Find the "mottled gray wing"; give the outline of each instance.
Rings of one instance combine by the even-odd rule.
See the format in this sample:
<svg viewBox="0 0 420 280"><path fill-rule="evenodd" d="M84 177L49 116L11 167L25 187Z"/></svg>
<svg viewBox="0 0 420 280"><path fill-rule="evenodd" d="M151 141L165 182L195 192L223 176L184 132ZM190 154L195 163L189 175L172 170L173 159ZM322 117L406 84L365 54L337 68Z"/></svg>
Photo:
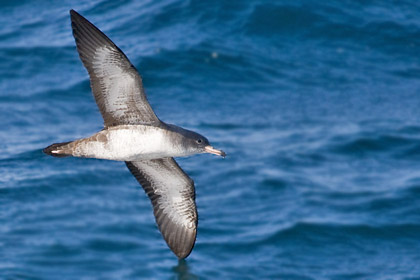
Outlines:
<svg viewBox="0 0 420 280"><path fill-rule="evenodd" d="M180 258L186 258L190 253L195 243L196 237L196 231L198 222L195 201L195 195L194 182L179 166L173 158L163 158L161 159L146 160L131 162L125 162L128 168L142 186L151 200L154 209L154 213L158 227L171 250Z"/></svg>
<svg viewBox="0 0 420 280"><path fill-rule="evenodd" d="M90 76L91 87L97 104L102 115L106 127L127 124L149 124L156 125L160 122L150 106L145 95L141 78L137 71L122 51L103 33L85 18L73 10L70 10L73 33L76 43L79 55Z"/></svg>

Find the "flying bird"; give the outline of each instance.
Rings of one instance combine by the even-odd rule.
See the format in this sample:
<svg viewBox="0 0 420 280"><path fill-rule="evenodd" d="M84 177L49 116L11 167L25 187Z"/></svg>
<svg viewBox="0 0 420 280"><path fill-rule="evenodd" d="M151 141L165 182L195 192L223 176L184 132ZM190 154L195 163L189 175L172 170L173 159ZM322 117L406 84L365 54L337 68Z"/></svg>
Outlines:
<svg viewBox="0 0 420 280"><path fill-rule="evenodd" d="M147 100L140 75L123 52L102 32L85 18L72 9L70 12L73 34L81 61L89 73L91 86L94 97L104 120L104 129L89 137L68 142L52 144L43 150L46 154L56 157L65 157L69 156L87 158L93 158L120 161L124 161L128 168L143 188L151 200L157 225L163 237L170 248L179 259L186 258L191 252L196 240L198 219L195 201L195 190L193 180L182 170L173 157L181 157L201 153L209 153L225 157L225 153L212 147L206 137L195 132L161 121L155 114Z"/></svg>

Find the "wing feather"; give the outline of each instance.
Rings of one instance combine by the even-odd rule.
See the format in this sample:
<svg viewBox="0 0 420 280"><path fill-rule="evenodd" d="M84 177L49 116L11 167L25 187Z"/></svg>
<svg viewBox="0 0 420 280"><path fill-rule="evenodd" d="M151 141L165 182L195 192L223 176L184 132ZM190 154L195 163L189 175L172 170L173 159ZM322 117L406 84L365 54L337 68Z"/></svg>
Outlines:
<svg viewBox="0 0 420 280"><path fill-rule="evenodd" d="M158 125L160 122L150 106L144 91L141 78L137 71L122 51L103 33L96 27L86 19L75 11L70 10L73 33L79 55L90 76L91 87L97 104L102 115L106 127L119 125L142 124Z"/></svg>
<svg viewBox="0 0 420 280"><path fill-rule="evenodd" d="M152 202L155 217L157 225L170 249L180 258L186 258L190 253L195 243L196 237L196 231L198 222L195 201L195 192L194 183L190 177L182 170L173 158L164 158L162 159L145 160L132 162L126 162L127 167L142 186Z"/></svg>

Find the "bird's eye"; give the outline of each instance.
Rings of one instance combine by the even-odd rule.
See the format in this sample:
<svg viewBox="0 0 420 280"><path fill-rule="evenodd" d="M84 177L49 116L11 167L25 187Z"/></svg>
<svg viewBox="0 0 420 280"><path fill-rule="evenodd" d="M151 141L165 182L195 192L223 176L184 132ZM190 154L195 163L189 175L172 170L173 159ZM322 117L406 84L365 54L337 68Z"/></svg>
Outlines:
<svg viewBox="0 0 420 280"><path fill-rule="evenodd" d="M199 138L196 142L199 144L203 143L202 142L201 138L200 140Z"/></svg>

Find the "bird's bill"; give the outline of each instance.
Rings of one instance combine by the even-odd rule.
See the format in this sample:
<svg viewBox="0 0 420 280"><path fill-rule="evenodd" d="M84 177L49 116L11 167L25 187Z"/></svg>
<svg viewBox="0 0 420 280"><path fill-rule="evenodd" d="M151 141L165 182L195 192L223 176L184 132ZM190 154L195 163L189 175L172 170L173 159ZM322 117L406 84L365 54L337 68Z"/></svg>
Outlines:
<svg viewBox="0 0 420 280"><path fill-rule="evenodd" d="M221 150L218 150L214 148L211 146L206 146L205 148L205 152L213 154L224 157L226 156L225 152Z"/></svg>

